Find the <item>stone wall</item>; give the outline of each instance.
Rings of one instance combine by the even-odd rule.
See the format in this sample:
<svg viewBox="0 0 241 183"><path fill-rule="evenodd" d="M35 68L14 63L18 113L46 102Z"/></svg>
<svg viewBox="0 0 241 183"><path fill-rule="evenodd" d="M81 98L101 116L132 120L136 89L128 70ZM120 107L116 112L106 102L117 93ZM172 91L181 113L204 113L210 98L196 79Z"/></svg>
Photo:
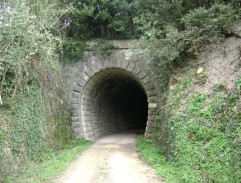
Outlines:
<svg viewBox="0 0 241 183"><path fill-rule="evenodd" d="M131 50L124 48L126 49L118 49L106 52L102 51L101 52L91 51L85 52L83 59L67 67L65 67L64 72L67 79L67 88L71 106L72 106L72 127L75 138L83 138L91 140L95 140L102 136L127 130L138 129L145 129L145 138L151 140L154 133L155 125L154 117L157 107L157 94L155 84L155 82L148 72L146 63L148 58L145 54L129 51Z"/></svg>

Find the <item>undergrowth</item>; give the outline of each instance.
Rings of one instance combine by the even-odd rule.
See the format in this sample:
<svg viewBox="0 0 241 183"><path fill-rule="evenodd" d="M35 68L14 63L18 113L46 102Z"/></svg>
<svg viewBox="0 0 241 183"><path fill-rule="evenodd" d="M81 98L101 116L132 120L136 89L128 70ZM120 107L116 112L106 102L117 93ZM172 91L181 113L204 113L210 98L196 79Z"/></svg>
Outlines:
<svg viewBox="0 0 241 183"><path fill-rule="evenodd" d="M241 143L240 139L241 133L241 112L237 108L238 103L240 100L240 78L237 78L236 87L233 91L227 89L224 84L218 84L214 87L212 92L208 95L205 91L192 92L193 87L196 87L192 80L201 80L201 78L191 70L188 72L194 74L187 74L176 84L172 87L170 100L171 110L170 117L168 120L169 125L172 126L172 142L171 155L168 159L173 162L175 166L182 167L187 167L194 172L189 174L187 177L187 182L237 182L241 179L241 165L240 161ZM193 181L190 177L196 171L199 175L198 181ZM193 82L186 82L188 80Z"/></svg>
<svg viewBox="0 0 241 183"><path fill-rule="evenodd" d="M63 149L56 154L53 152L49 153L49 155L48 159L36 165L33 165L29 167L20 175L15 177L13 176L5 178L4 183L25 183L29 182L40 183L44 182L49 181L60 174L63 171L68 167L73 159L82 152L93 143L83 140L73 140L66 144L62 147Z"/></svg>
<svg viewBox="0 0 241 183"><path fill-rule="evenodd" d="M59 62L59 56L58 49L61 45L60 31L61 23L59 19L65 10L61 11L58 1L32 1L31 3L27 0L9 0L7 1L0 1L0 72L0 170L0 183L5 176L14 176L24 171L30 164L38 163L48 158L50 152L53 151L70 140L70 113L63 90L64 86L64 81L61 75L61 66Z"/></svg>
<svg viewBox="0 0 241 183"><path fill-rule="evenodd" d="M143 136L142 138L142 136L138 139L137 150L137 151L143 158L146 161L155 168L159 176L163 178L165 183L166 182L174 183L183 182L198 182L198 172L192 170L188 167L182 166L176 166L167 160L163 154L161 154L160 150L157 146L150 142L145 141Z"/></svg>
<svg viewBox="0 0 241 183"><path fill-rule="evenodd" d="M171 132L169 138L170 146L168 156L162 152L163 144L156 145L146 141L142 138L139 139L137 150L145 160L147 160L157 170L158 174L169 182L210 182L227 183L225 182L235 183L241 181L241 112L238 107L240 100L240 76L236 81L236 87L233 91L229 91L223 84L217 84L213 89L212 93L208 95L202 91L195 93L191 93L192 88L194 83L186 81L192 81L200 78L190 69L189 73L182 77L177 84L171 87L171 96L169 100L171 107L170 115L167 122Z"/></svg>

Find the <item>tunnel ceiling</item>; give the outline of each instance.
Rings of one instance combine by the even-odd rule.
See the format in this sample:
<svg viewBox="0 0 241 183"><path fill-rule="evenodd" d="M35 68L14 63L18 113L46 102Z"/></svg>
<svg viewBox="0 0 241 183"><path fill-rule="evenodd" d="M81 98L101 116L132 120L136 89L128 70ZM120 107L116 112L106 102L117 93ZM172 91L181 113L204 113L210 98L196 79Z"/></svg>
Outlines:
<svg viewBox="0 0 241 183"><path fill-rule="evenodd" d="M154 125L153 126L154 118L153 116L155 112L156 106L154 102L156 98L154 90L154 86L151 80L139 66L134 64L126 64L120 63L112 64L106 63L108 64L94 65L86 67L85 71L73 89L73 118L72 126L75 136L91 140L95 140L102 136L128 130L141 130L145 131L146 138L147 137L151 136Z"/></svg>

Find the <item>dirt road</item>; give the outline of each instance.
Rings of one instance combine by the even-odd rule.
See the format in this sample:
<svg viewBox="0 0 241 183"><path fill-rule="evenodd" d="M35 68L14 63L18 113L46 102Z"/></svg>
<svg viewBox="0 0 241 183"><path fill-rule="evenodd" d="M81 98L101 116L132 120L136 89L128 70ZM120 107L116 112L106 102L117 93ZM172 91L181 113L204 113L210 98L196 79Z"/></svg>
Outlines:
<svg viewBox="0 0 241 183"><path fill-rule="evenodd" d="M135 151L135 147L137 142L137 133L127 133L123 134L117 134L108 136L100 139L92 146L75 160L71 165L68 170L59 177L52 182L56 183L162 183L162 180L156 176L155 171L140 159Z"/></svg>

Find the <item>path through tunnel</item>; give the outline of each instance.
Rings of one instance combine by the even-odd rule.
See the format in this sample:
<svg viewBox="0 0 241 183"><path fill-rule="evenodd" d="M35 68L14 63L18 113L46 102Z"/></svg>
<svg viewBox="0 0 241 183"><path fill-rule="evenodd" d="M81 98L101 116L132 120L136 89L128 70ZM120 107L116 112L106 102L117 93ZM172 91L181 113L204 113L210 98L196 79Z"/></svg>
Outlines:
<svg viewBox="0 0 241 183"><path fill-rule="evenodd" d="M148 106L147 97L144 89L138 80L130 72L120 69L109 69L100 72L93 76L88 82L85 87L81 100L81 112L83 128L84 134L86 139L94 140L101 136L112 134L129 130L139 130L145 131L147 121L148 113Z"/></svg>

